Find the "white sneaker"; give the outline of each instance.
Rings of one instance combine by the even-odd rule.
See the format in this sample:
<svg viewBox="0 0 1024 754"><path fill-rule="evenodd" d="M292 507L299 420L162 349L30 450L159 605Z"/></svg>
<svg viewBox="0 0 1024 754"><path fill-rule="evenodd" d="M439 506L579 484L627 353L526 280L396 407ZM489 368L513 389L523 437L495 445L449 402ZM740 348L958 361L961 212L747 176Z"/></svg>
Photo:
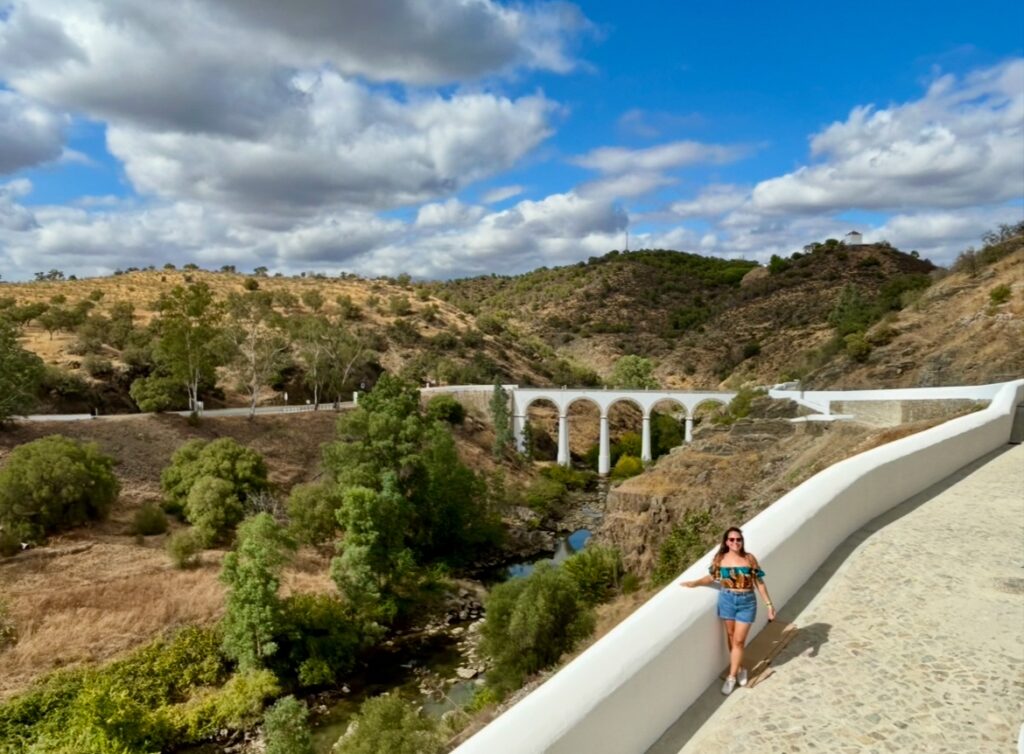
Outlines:
<svg viewBox="0 0 1024 754"><path fill-rule="evenodd" d="M736 677L730 675L725 681L722 687L721 691L723 695L728 695L734 690L736 683Z"/></svg>
<svg viewBox="0 0 1024 754"><path fill-rule="evenodd" d="M748 672L746 668L740 668L737 678L738 685L742 687L746 686L748 682Z"/></svg>

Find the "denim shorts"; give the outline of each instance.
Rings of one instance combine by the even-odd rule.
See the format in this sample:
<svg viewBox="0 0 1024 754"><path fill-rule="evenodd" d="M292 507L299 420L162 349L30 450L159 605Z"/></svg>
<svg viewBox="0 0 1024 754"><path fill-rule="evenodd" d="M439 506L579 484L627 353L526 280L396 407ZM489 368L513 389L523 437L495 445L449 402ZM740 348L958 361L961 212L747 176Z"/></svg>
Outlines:
<svg viewBox="0 0 1024 754"><path fill-rule="evenodd" d="M737 621L743 623L753 623L756 615L757 601L753 591L743 592L733 592L723 589L719 593L717 612L719 619Z"/></svg>

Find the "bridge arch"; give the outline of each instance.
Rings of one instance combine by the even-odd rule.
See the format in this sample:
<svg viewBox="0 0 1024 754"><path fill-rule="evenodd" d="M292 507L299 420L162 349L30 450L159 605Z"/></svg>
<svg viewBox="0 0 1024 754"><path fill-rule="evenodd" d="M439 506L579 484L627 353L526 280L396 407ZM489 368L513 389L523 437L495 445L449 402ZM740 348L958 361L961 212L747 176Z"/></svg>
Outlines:
<svg viewBox="0 0 1024 754"><path fill-rule="evenodd" d="M736 394L732 392L713 392L665 390L620 390L576 388L569 389L529 388L516 386L512 390L513 416L513 428L518 449L524 450L524 428L528 408L537 400L546 399L557 407L559 414L558 445L558 463L569 466L569 442L568 409L578 401L585 400L597 405L600 415L600 436L599 473L606 474L610 471L610 439L608 433L608 410L615 404L621 402L631 403L641 411L643 418L643 437L642 459L645 463L651 461L650 424L650 414L655 405L666 400L682 407L686 418L685 442L692 440L692 423L694 411L703 403L710 401L726 405Z"/></svg>

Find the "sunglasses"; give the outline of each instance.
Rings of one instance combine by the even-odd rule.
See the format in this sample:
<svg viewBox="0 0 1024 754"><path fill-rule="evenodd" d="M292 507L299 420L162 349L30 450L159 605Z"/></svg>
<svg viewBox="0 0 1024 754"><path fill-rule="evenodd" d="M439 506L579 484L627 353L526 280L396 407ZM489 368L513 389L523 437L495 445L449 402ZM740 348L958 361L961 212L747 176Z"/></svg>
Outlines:
<svg viewBox="0 0 1024 754"><path fill-rule="evenodd" d="M726 539L729 542L742 542L744 538L740 537L730 537Z"/></svg>

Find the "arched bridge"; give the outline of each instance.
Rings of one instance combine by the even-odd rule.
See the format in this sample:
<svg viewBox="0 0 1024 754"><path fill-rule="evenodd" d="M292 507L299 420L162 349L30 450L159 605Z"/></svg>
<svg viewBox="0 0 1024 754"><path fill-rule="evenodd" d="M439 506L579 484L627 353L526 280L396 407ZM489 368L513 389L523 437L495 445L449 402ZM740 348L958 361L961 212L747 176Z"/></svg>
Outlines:
<svg viewBox="0 0 1024 754"><path fill-rule="evenodd" d="M685 441L691 442L694 413L697 407L706 402L726 405L736 396L734 392L659 390L620 390L548 388L525 388L510 386L513 410L513 428L517 449L525 450L524 428L529 407L538 400L546 400L554 404L559 414L558 445L557 463L564 466L569 466L569 444L568 411L575 402L584 401L596 405L600 413L600 438L598 470L601 475L610 471L610 444L608 418L609 408L619 402L631 403L642 412L642 449L641 458L645 463L651 460L651 441L650 418L653 407L664 400L681 408L685 414Z"/></svg>

